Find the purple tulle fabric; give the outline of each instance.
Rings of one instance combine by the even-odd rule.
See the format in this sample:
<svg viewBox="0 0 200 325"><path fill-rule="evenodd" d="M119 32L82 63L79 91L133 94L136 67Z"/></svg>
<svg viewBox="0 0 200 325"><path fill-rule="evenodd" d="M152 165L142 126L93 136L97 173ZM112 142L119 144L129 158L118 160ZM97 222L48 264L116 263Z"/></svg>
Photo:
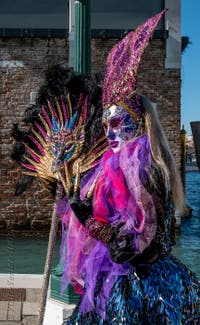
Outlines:
<svg viewBox="0 0 200 325"><path fill-rule="evenodd" d="M133 245L135 249L136 253L141 253L149 244L153 238L156 232L156 215L154 205L151 197L144 186L151 166L149 138L145 135L134 139L123 145L120 152L114 154L111 149L105 153L98 167L94 170L89 172L82 180L82 185L81 198L84 198L94 181L97 180L96 186L93 199L93 217L99 220L103 220L110 223L114 226L119 223L124 222L122 233L134 233L134 239ZM106 303L112 288L119 275L127 275L131 267L128 263L120 264L113 262L110 258L107 246L100 241L94 240L76 218L65 198L58 206L58 213L62 215L62 230L61 261L63 266L62 291L71 282L77 292L83 293L80 309L80 313L85 313L95 309L98 314L105 319L105 311ZM94 295L98 277L102 278L102 287L95 307L94 303Z"/></svg>

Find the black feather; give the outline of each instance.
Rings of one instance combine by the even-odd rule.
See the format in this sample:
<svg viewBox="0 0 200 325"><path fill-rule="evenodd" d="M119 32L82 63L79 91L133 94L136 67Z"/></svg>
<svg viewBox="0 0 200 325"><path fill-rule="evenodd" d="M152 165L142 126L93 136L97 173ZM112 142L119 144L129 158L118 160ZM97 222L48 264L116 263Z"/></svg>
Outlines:
<svg viewBox="0 0 200 325"><path fill-rule="evenodd" d="M33 176L25 175L17 182L16 186L15 195L15 196L19 196L21 194L30 187L33 181Z"/></svg>
<svg viewBox="0 0 200 325"><path fill-rule="evenodd" d="M17 141L12 149L11 156L11 158L17 162L22 162L22 157L25 152L25 147L23 143L18 141Z"/></svg>
<svg viewBox="0 0 200 325"><path fill-rule="evenodd" d="M23 120L25 123L30 124L28 123L32 124L36 121L39 121L39 113L41 113L41 107L35 106L37 105L33 105L29 107L28 107L25 112L25 116Z"/></svg>
<svg viewBox="0 0 200 325"><path fill-rule="evenodd" d="M11 131L11 135L16 141L20 141L24 138L25 132L21 131L18 126L18 123L13 123L13 127Z"/></svg>

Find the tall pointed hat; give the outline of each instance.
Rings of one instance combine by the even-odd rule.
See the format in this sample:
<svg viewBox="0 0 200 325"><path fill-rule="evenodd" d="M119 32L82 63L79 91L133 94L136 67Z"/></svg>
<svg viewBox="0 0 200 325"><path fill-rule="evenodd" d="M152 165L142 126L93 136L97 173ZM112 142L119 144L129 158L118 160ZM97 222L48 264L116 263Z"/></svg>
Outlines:
<svg viewBox="0 0 200 325"><path fill-rule="evenodd" d="M103 95L102 99L104 108L107 108L114 104L118 104L121 102L125 103L127 99L131 97L134 93L137 87L137 73L140 61L143 53L148 44L151 37L158 23L166 11L166 9L149 19L143 24L139 26L136 30L130 32L119 42L113 47L108 56L106 64L105 74L103 88Z"/></svg>

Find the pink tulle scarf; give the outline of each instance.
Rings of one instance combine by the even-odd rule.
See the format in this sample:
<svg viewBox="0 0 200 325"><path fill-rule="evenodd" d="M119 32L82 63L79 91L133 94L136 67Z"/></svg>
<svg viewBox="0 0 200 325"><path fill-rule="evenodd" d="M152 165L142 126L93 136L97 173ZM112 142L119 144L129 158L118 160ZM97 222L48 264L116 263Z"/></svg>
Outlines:
<svg viewBox="0 0 200 325"><path fill-rule="evenodd" d="M82 182L81 198L84 198L93 182L97 179L96 187L93 198L93 217L99 220L111 223L115 226L119 223L124 222L123 231L134 234L134 241L133 245L137 253L141 253L149 244L153 238L156 232L156 215L153 201L145 186L151 166L150 149L148 136L145 135L134 139L125 144L118 153L113 153L111 149L105 153L100 164L89 177L86 175ZM63 290L70 281L78 291L84 290L84 293L80 308L82 313L87 312L95 308L98 313L104 318L105 312L106 301L109 296L110 291L118 276L129 273L130 264L116 264L110 258L107 246L101 242L91 238L88 232L75 217L69 205L67 203L63 217L63 236L61 248L61 259L64 271L62 285ZM103 286L96 307L94 304L94 296L97 280L99 276L103 276Z"/></svg>

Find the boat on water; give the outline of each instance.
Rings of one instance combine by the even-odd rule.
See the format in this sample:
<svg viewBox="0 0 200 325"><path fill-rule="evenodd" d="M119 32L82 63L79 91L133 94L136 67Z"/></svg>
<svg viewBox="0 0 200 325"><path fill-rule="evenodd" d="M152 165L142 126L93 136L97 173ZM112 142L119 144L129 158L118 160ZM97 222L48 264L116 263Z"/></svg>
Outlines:
<svg viewBox="0 0 200 325"><path fill-rule="evenodd" d="M200 170L200 121L192 121L194 122L190 122L191 127L192 131L193 138L194 142L195 151L196 155L196 164Z"/></svg>

